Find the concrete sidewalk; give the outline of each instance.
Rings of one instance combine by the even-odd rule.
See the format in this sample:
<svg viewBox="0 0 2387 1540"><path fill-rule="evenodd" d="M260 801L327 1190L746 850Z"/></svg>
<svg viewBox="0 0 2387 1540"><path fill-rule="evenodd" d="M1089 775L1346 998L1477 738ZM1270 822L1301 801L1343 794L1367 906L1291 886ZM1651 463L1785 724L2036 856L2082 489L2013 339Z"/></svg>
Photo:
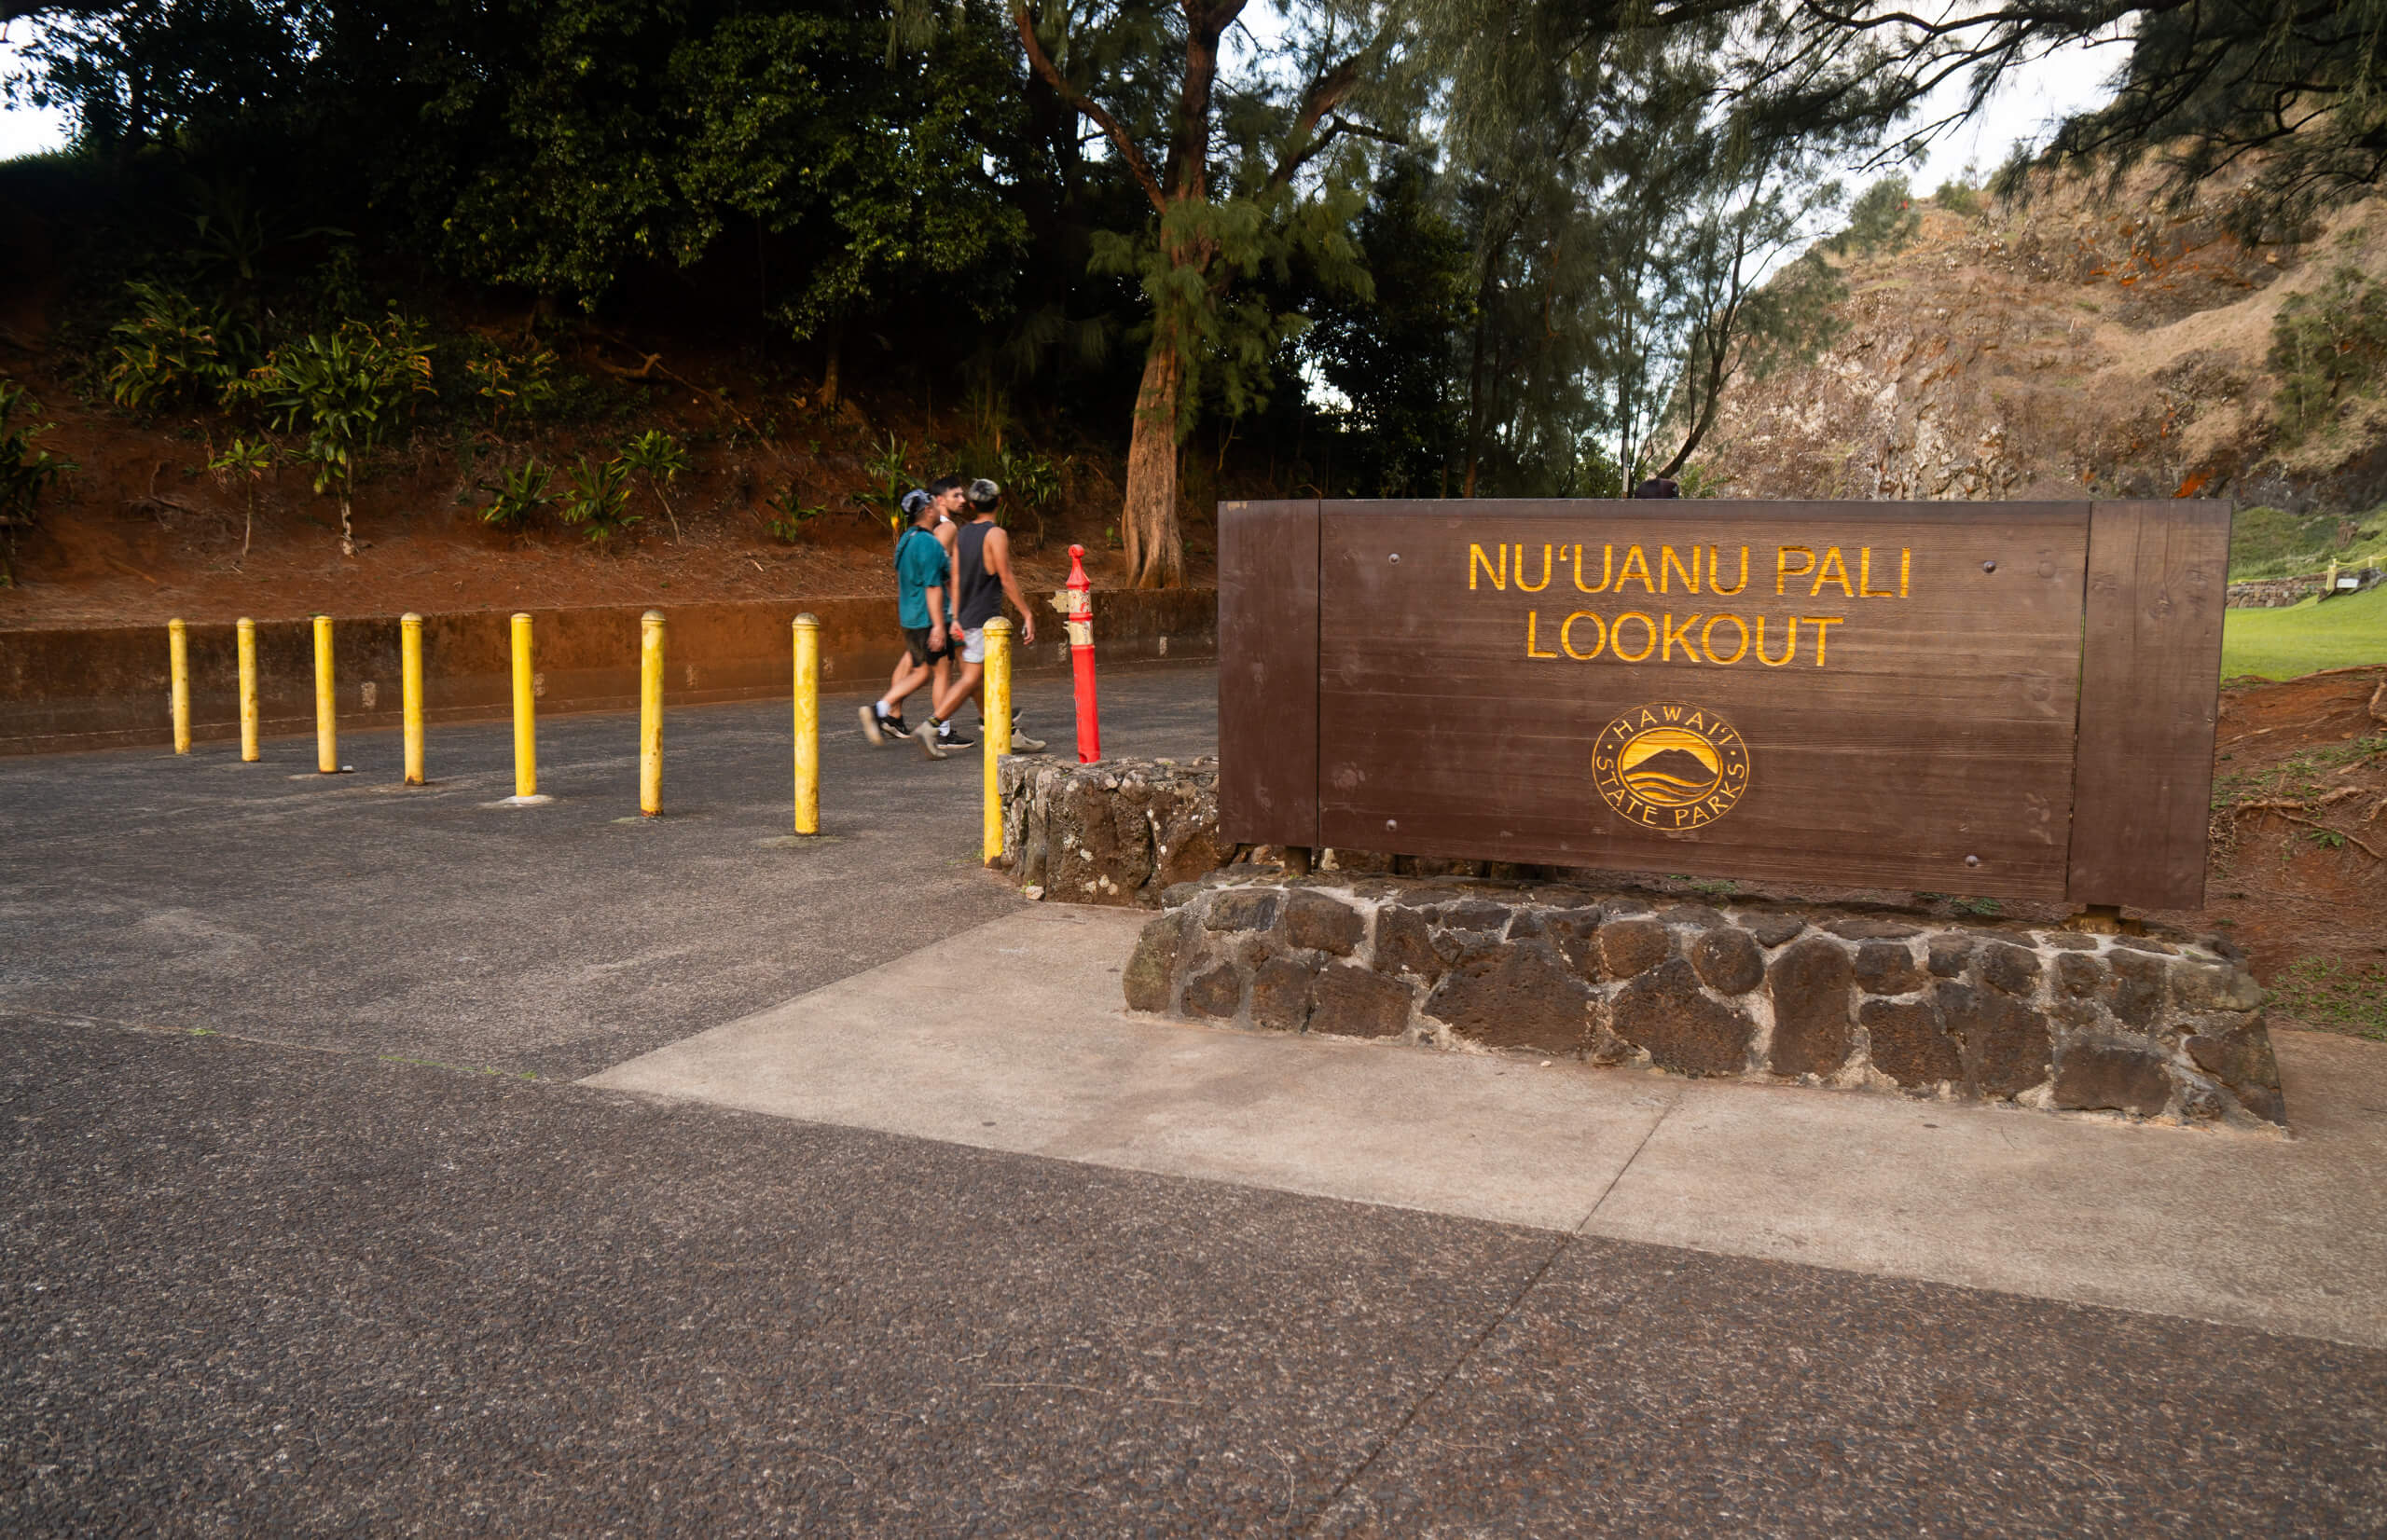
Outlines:
<svg viewBox="0 0 2387 1540"><path fill-rule="evenodd" d="M2387 1156L2387 1049L2312 1033L2275 1034L2297 1134L2287 1138L1594 1069L1573 1063L1206 1029L1125 1012L1118 980L1143 914L1047 906L1000 918L862 973L605 1070L583 1083L999 1149L1587 1234L2170 1314L2368 1346L2387 1346L2387 1226L2376 1176Z"/></svg>

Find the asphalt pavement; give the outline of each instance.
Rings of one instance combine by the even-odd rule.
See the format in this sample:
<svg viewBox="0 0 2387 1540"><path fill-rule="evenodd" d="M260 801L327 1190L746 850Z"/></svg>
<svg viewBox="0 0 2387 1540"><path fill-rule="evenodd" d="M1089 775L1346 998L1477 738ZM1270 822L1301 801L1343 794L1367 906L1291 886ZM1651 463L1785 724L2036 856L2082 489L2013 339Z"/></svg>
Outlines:
<svg viewBox="0 0 2387 1540"><path fill-rule="evenodd" d="M310 744L276 741L265 767L134 751L0 762L0 1527L10 1534L1786 1534L2380 1533L2387 1520L2387 1353L2257 1329L1089 1164L574 1084L571 1080L857 974L1023 906L976 867L976 766L863 747L837 701L824 754L824 842L788 847L784 710L724 706L674 718L668 819L636 824L629 718L543 722L545 808L490 808L511 789L502 726L436 733L430 790L394 791L394 738L352 738L352 777L306 780ZM1173 755L1207 747L1212 675L1192 668L1106 677L1106 748ZM1000 1010L960 982L918 992L921 1014ZM1059 684L1028 683L1031 722L1066 742Z"/></svg>
<svg viewBox="0 0 2387 1540"><path fill-rule="evenodd" d="M913 745L868 746L849 695L823 702L821 835L793 841L791 711L783 702L688 708L667 719L664 818L638 817L637 717L622 713L550 717L538 723L540 807L498 806L515 791L509 725L435 727L427 745L428 787L405 788L395 731L343 735L339 748L353 775L319 776L312 736L268 740L261 763L242 764L233 744L0 760L0 1003L95 1020L209 1028L329 1049L570 1079L875 965L1024 904L980 862L981 761L975 750L931 763ZM1215 749L1215 674L1204 667L1115 669L1102 679L1102 726L1108 753L1188 756ZM1023 724L1062 750L1075 743L1068 681L1032 675L1019 681Z"/></svg>

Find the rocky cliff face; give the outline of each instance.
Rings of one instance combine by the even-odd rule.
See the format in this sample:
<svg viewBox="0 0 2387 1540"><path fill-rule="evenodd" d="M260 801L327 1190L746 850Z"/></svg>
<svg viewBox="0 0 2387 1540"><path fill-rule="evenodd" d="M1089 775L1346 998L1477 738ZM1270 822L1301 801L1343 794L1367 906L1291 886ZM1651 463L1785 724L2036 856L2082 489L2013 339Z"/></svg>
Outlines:
<svg viewBox="0 0 2387 1540"><path fill-rule="evenodd" d="M2335 405L2330 421L2287 445L2275 419L2279 380L2267 363L2280 305L2349 264L2387 278L2387 213L2377 199L2332 212L2291 242L2249 247L2223 228L2230 188L2215 188L2198 207L2163 213L2145 192L2106 195L2101 185L2069 178L1969 217L1927 205L1917 236L1901 250L1845 263L1841 337L1814 364L1740 385L1698 459L1724 479L1720 496L1951 500L2210 495L2289 508L2366 508L2387 499L2387 404L2355 395Z"/></svg>

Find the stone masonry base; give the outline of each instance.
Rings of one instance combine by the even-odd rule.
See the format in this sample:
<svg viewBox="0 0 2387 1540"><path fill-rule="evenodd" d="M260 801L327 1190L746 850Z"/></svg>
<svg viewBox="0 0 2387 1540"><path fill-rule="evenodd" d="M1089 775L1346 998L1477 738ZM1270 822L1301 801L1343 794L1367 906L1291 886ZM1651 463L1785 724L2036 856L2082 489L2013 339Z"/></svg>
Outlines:
<svg viewBox="0 0 2387 1540"><path fill-rule="evenodd" d="M1856 913L1822 906L1667 904L1560 885L1506 885L1339 874L1293 879L1246 865L1169 887L1123 976L1127 1005L1137 1010L1239 1026L1562 1055L1694 1076L1718 1076L2056 1109L2104 1110L2167 1121L2275 1128L2287 1121L2257 984L2218 952L2183 938L2094 936L2066 930Z"/></svg>

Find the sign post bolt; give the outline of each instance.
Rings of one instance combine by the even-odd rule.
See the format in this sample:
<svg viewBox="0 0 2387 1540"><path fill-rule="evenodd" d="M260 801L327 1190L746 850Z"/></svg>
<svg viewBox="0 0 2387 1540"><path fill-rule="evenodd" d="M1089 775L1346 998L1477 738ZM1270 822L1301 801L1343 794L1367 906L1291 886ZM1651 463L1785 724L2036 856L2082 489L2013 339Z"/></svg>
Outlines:
<svg viewBox="0 0 2387 1540"><path fill-rule="evenodd" d="M662 814L663 729L663 684L666 663L666 618L660 612L650 610L642 615L641 661L640 809L642 818L655 818Z"/></svg>
<svg viewBox="0 0 2387 1540"><path fill-rule="evenodd" d="M255 625L252 618L242 617L237 623L236 629L241 758L246 763L260 760L258 690L256 664Z"/></svg>
<svg viewBox="0 0 2387 1540"><path fill-rule="evenodd" d="M1066 586L1066 602L1063 612L1071 653L1073 670L1079 763L1092 763L1101 759L1094 642L1091 623L1090 582L1083 566L1083 545L1070 545L1071 569Z"/></svg>
<svg viewBox="0 0 2387 1540"><path fill-rule="evenodd" d="M535 759L535 679L533 667L532 617L528 612L517 612L511 616L511 657L517 798L529 799L539 794Z"/></svg>
<svg viewBox="0 0 2387 1540"><path fill-rule="evenodd" d="M422 667L422 616L410 611L400 617L401 683L404 762L404 785L425 786L424 753L424 714Z"/></svg>
<svg viewBox="0 0 2387 1540"><path fill-rule="evenodd" d="M177 618L169 621L170 683L173 745L176 755L187 755L191 744L186 627L184 620Z"/></svg>
<svg viewBox="0 0 2387 1540"><path fill-rule="evenodd" d="M984 726L983 769L984 814L982 853L984 861L991 865L1000 858L1003 848L1003 818L999 780L999 761L1012 749L1011 662L1013 624L1007 617L998 616L987 621L984 634L986 651L982 708Z"/></svg>
<svg viewBox="0 0 2387 1540"><path fill-rule="evenodd" d="M338 774L339 769L337 741L334 658L332 620L329 615L319 613L312 617L318 770L322 774Z"/></svg>
<svg viewBox="0 0 2387 1540"><path fill-rule="evenodd" d="M793 831L798 836L819 833L820 733L819 708L819 620L809 612L797 615L793 622Z"/></svg>

